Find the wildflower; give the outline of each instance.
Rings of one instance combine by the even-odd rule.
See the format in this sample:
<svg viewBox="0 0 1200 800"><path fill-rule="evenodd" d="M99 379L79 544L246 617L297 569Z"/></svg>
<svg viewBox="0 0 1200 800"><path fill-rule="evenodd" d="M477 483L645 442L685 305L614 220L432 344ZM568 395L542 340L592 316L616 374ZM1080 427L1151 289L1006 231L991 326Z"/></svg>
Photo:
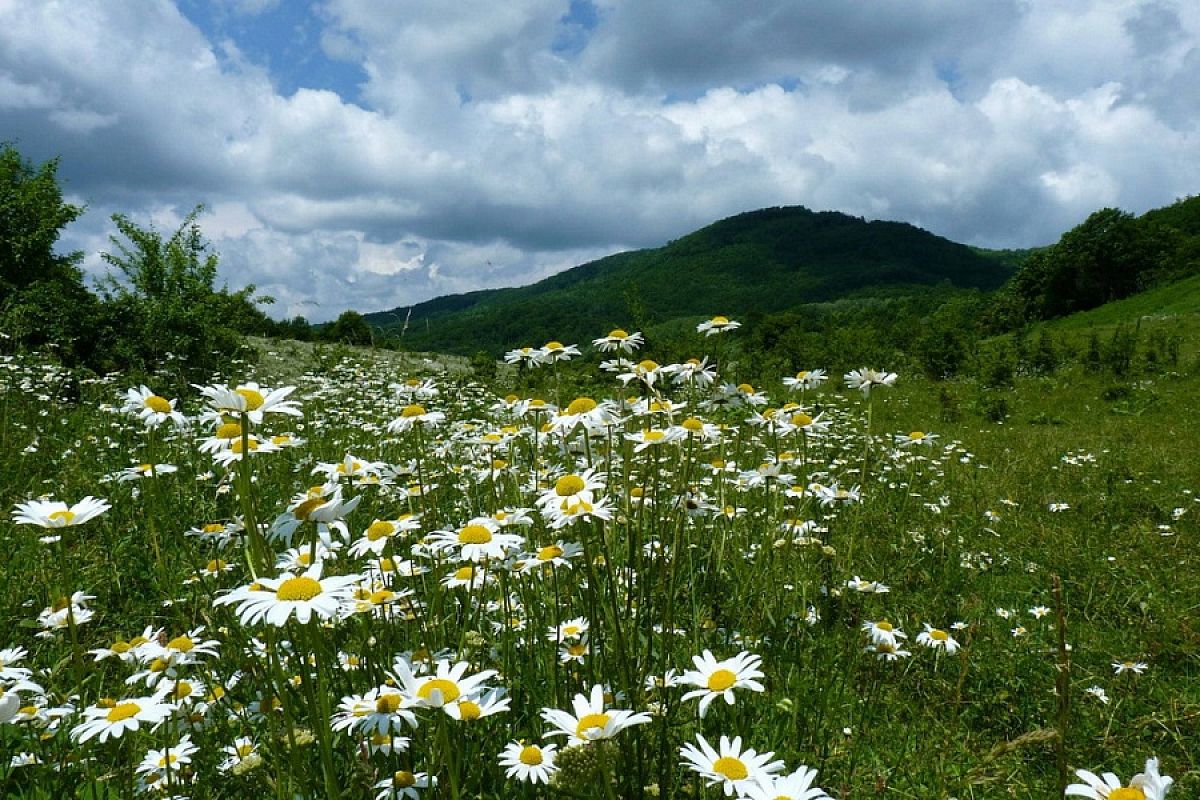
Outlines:
<svg viewBox="0 0 1200 800"><path fill-rule="evenodd" d="M641 332L628 333L627 331L618 328L609 332L606 336L595 339L592 344L603 352L609 352L620 350L626 353L632 353L643 345L644 339Z"/></svg>
<svg viewBox="0 0 1200 800"><path fill-rule="evenodd" d="M15 524L30 524L49 529L80 525L102 514L111 508L107 501L88 496L68 508L66 503L50 500L35 500L19 503L15 506L12 519Z"/></svg>
<svg viewBox="0 0 1200 800"><path fill-rule="evenodd" d="M556 752L556 745L537 746L518 741L514 741L507 745L499 755L500 766L505 767L507 777L534 784L541 783L548 785L557 769L555 764Z"/></svg>
<svg viewBox="0 0 1200 800"><path fill-rule="evenodd" d="M624 710L605 709L604 688L598 684L593 686L589 697L582 694L576 694L572 703L574 714L555 709L542 708L541 718L558 729L545 735L550 736L567 735L571 745L582 744L592 741L611 738L625 728L650 722L649 714Z"/></svg>
<svg viewBox="0 0 1200 800"><path fill-rule="evenodd" d="M889 622L885 620L874 622L868 621L862 622L861 629L868 635L873 645L888 644L895 648L899 640L907 638L907 634L896 628Z"/></svg>
<svg viewBox="0 0 1200 800"><path fill-rule="evenodd" d="M125 404L120 411L139 417L148 428L154 428L168 420L172 421L176 427L183 428L187 426L187 419L183 414L176 410L176 399L169 400L155 394L143 384L137 389L129 389L126 393Z"/></svg>
<svg viewBox="0 0 1200 800"><path fill-rule="evenodd" d="M402 770L396 772L390 777L382 780L374 784L374 788L382 790L375 795L375 800L419 800L420 796L418 789L426 789L436 785L436 778L425 772L416 773Z"/></svg>
<svg viewBox="0 0 1200 800"><path fill-rule="evenodd" d="M536 366L542 362L542 351L531 347L522 347L507 352L504 357L506 363L515 364L526 367Z"/></svg>
<svg viewBox="0 0 1200 800"><path fill-rule="evenodd" d="M1059 513L1070 509L1071 507L1068 503L1058 502L1053 502L1048 505L1048 510L1053 513Z"/></svg>
<svg viewBox="0 0 1200 800"><path fill-rule="evenodd" d="M524 537L516 534L501 533L497 524L486 518L481 518L461 528L457 532L445 530L436 532L427 537L427 542L438 551L445 552L457 549L457 557L461 560L479 561L503 559L508 551L523 546Z"/></svg>
<svg viewBox="0 0 1200 800"><path fill-rule="evenodd" d="M256 753L256 745L251 737L240 737L234 740L233 744L222 748L222 752L226 755L226 759L220 764L219 769L223 771L231 770L237 765Z"/></svg>
<svg viewBox="0 0 1200 800"><path fill-rule="evenodd" d="M564 345L560 342L556 341L550 341L540 349L540 362L553 364L559 361L569 361L572 357L582 355L576 345Z"/></svg>
<svg viewBox="0 0 1200 800"><path fill-rule="evenodd" d="M421 705L439 709L462 698L469 699L482 690L484 682L497 675L495 670L486 670L469 676L465 674L471 666L465 662L458 662L452 666L448 660L437 660L434 674L421 676L415 674L411 662L402 657L395 659L393 675L398 681L403 691Z"/></svg>
<svg viewBox="0 0 1200 800"><path fill-rule="evenodd" d="M736 329L741 327L741 323L731 320L727 317L718 315L698 324L696 328L697 332L703 333L706 337L719 334Z"/></svg>
<svg viewBox="0 0 1200 800"><path fill-rule="evenodd" d="M372 690L361 696L355 695L343 697L339 705L339 711L332 716L331 728L336 731L352 730L366 734L385 734L401 732L401 722L411 728L418 727L417 718L411 709L416 703L411 697L396 689L384 686Z"/></svg>
<svg viewBox="0 0 1200 800"><path fill-rule="evenodd" d="M399 433L407 431L416 426L432 428L437 427L445 422L446 416L442 411L428 411L422 406L418 404L409 404L402 409L399 417L391 421L387 426L387 430L392 433Z"/></svg>
<svg viewBox="0 0 1200 800"><path fill-rule="evenodd" d="M127 468L116 474L116 479L120 482L126 482L178 472L178 467L173 465L164 463L160 464L141 463Z"/></svg>
<svg viewBox="0 0 1200 800"><path fill-rule="evenodd" d="M895 441L898 446L907 448L924 445L931 446L938 437L937 434L920 431L913 431L906 435L902 434L895 436Z"/></svg>
<svg viewBox="0 0 1200 800"><path fill-rule="evenodd" d="M1101 687L1097 685L1093 685L1084 692L1089 696L1093 697L1101 703L1105 705L1109 704L1110 700L1105 690Z"/></svg>
<svg viewBox="0 0 1200 800"><path fill-rule="evenodd" d="M509 710L511 701L504 689L490 689L486 693L468 697L461 697L456 701L446 704L442 707L448 716L459 721L469 722Z"/></svg>
<svg viewBox="0 0 1200 800"><path fill-rule="evenodd" d="M175 709L174 704L163 702L159 696L133 698L120 701L101 701L98 705L84 710L85 721L73 728L70 733L70 738L74 741L82 743L96 737L102 743L111 738L119 738L126 731L139 730L143 723L156 727L172 715Z"/></svg>
<svg viewBox="0 0 1200 800"><path fill-rule="evenodd" d="M229 414L243 414L255 425L261 424L265 413L280 413L299 417L304 415L296 401L284 399L296 389L290 386L273 390L267 389L254 382L250 382L231 389L226 386L206 386L198 387L202 395L208 398L210 407L218 416Z"/></svg>
<svg viewBox="0 0 1200 800"><path fill-rule="evenodd" d="M1151 758L1146 761L1144 772L1136 774L1125 787L1114 773L1107 772L1100 776L1087 770L1080 769L1074 774L1085 782L1072 784L1065 789L1065 796L1076 796L1098 800L1163 800L1174 783L1174 778L1160 775L1157 758Z"/></svg>
<svg viewBox="0 0 1200 800"><path fill-rule="evenodd" d="M897 374L869 369L865 367L848 373L843 377L849 389L860 389L865 396L869 396L871 389L876 386L892 386L897 378Z"/></svg>
<svg viewBox="0 0 1200 800"><path fill-rule="evenodd" d="M827 377L824 370L818 369L809 371L802 370L793 377L785 377L782 382L785 387L791 390L800 390L815 389L828 378Z"/></svg>
<svg viewBox="0 0 1200 800"><path fill-rule="evenodd" d="M818 771L801 765L797 770L787 775L761 776L757 784L746 788L745 800L820 800L830 798L822 788L812 786Z"/></svg>
<svg viewBox="0 0 1200 800"><path fill-rule="evenodd" d="M927 623L923 623L924 631L916 636L917 643L932 649L941 649L952 656L960 647L956 640L945 631L934 627Z"/></svg>
<svg viewBox="0 0 1200 800"><path fill-rule="evenodd" d="M261 578L248 586L237 589L215 600L215 605L238 604L237 613L241 624L254 624L263 621L280 628L294 615L301 624L307 624L314 614L321 619L329 619L337 616L352 594L354 584L362 580L360 575L350 575L321 578L323 562L318 561L302 574L296 575L286 572L273 579Z"/></svg>
<svg viewBox="0 0 1200 800"><path fill-rule="evenodd" d="M182 765L191 764L191 757L199 750L191 742L190 735L184 735L176 745L159 750L151 749L136 769L137 774L153 775L156 782L165 778L168 772L176 772Z"/></svg>
<svg viewBox="0 0 1200 800"><path fill-rule="evenodd" d="M403 514L393 519L385 520L376 519L367 528L362 537L354 542L351 546L349 552L353 556L360 557L369 552L380 556L388 544L396 536L403 533L414 531L420 528L420 521L418 516L411 514Z"/></svg>
<svg viewBox="0 0 1200 800"><path fill-rule="evenodd" d="M699 716L703 718L713 700L721 696L729 706L734 704L734 689L747 689L758 692L764 692L764 686L755 679L764 677L764 673L758 668L761 664L761 657L744 651L728 659L717 661L709 650L704 650L702 654L691 657L696 669L684 672L679 679L679 683L700 687L683 695L683 701L700 697Z"/></svg>
<svg viewBox="0 0 1200 800"><path fill-rule="evenodd" d="M1119 675L1128 672L1132 672L1138 675L1144 674L1149 665L1145 662L1136 661L1125 661L1121 662L1114 662L1112 665L1115 674Z"/></svg>
<svg viewBox="0 0 1200 800"><path fill-rule="evenodd" d="M727 797L735 795L743 796L747 790L764 778L779 772L784 768L784 762L780 760L772 761L773 751L759 754L753 749L742 750L742 741L740 735L731 741L725 736L720 736L719 749L714 749L701 734L696 734L699 746L689 743L682 746L680 752L685 764L709 781L710 786L722 785L724 793Z"/></svg>

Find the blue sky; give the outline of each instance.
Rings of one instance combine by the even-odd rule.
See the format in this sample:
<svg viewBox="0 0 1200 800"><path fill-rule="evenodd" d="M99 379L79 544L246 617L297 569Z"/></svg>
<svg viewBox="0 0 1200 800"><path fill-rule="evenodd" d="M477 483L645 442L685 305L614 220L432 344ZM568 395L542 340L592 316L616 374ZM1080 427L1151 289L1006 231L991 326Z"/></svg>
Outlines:
<svg viewBox="0 0 1200 800"><path fill-rule="evenodd" d="M0 0L0 133L35 161L58 156L67 192L89 211L68 229L62 245L86 252L85 268L99 274L114 211L168 229L203 202L202 227L222 256L222 273L233 287L252 282L279 299L272 313L328 320L347 308L374 312L442 294L528 282L615 250L656 246L716 219L757 207L793 204L910 222L968 244L1011 248L1047 243L1103 205L1141 212L1200 189L1200 4L1178 0L976 0L849 1L733 0L395 0L42 0L34 4Z"/></svg>

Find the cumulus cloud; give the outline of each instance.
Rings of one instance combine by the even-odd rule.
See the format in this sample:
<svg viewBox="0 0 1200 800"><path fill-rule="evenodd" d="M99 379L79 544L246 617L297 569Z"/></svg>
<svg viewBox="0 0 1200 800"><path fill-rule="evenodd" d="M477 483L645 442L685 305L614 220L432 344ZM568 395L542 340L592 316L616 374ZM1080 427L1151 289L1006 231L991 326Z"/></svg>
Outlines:
<svg viewBox="0 0 1200 800"><path fill-rule="evenodd" d="M60 157L67 190L90 206L63 244L87 252L86 268L98 271L113 210L167 227L201 201L211 210L200 222L223 256L224 274L233 286L251 282L280 299L272 313L328 320L345 308L378 311L454 291L523 283L617 249L657 245L720 217L755 207L797 203L872 217L906 220L972 245L1019 246L1045 243L1103 204L1141 211L1197 191L1200 133L1193 110L1200 101L1200 5L1164 0L1068 0L1062 2L914 0L905 4L604 0L378 4L364 0L329 0L313 5L303 23L326 57L354 63L364 76L354 98L314 84L283 92L275 72L285 51L256 61L239 45L237 29L207 32L170 0L0 3L0 105L6 132L30 158ZM223 0L224 14L265 19L282 8L270 0Z"/></svg>

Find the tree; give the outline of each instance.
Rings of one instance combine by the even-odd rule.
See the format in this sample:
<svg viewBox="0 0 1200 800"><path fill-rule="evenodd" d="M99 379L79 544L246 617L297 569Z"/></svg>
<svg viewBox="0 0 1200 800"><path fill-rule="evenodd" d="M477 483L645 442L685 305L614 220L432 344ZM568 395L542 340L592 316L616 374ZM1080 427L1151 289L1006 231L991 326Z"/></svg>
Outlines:
<svg viewBox="0 0 1200 800"><path fill-rule="evenodd" d="M197 221L204 208L198 205L168 237L152 228L143 228L119 213L112 218L120 235L109 236L116 251L103 253L102 258L118 271L100 283L110 314L121 321L121 334L110 339L111 354L119 361L148 372L170 363L180 380L204 379L212 372L227 366L230 358L244 349L244 335L269 330L270 322L256 304L273 301L269 297L254 297L254 285L232 292L226 287L216 288L219 256L205 239Z"/></svg>
<svg viewBox="0 0 1200 800"><path fill-rule="evenodd" d="M335 321L322 331L322 338L327 341L353 345L369 346L373 344L373 329L363 316L357 312L347 309Z"/></svg>
<svg viewBox="0 0 1200 800"><path fill-rule="evenodd" d="M71 363L84 357L90 349L90 316L96 299L84 288L82 271L77 267L83 253L58 254L55 248L63 229L83 213L84 208L64 202L57 178L58 159L52 159L37 167L26 161L10 142L0 145L0 327L9 336L8 345L19 347L41 347L54 344L63 359Z"/></svg>

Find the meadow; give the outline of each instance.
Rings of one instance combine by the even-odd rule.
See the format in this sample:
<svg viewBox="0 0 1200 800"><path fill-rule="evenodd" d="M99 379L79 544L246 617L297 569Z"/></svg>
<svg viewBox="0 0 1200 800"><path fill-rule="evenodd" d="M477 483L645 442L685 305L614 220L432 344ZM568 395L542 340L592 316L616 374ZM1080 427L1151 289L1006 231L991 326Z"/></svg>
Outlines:
<svg viewBox="0 0 1200 800"><path fill-rule="evenodd" d="M717 317L695 334L695 360L663 365L621 330L576 351L557 342L512 353L513 367L484 382L432 360L379 360L367 350L232 364L207 384L174 391L112 375L81 382L36 357L6 357L0 365L0 452L5 560L0 596L0 796L8 798L534 798L1056 798L1072 783L1085 798L1161 798L1172 775L1171 797L1200 797L1200 557L1197 553L1200 478L1194 341L1174 369L1114 379L1077 364L1045 376L1017 375L1000 422L978 414L974 380L934 383L881 363L861 370L762 376L729 345L738 332Z"/></svg>

